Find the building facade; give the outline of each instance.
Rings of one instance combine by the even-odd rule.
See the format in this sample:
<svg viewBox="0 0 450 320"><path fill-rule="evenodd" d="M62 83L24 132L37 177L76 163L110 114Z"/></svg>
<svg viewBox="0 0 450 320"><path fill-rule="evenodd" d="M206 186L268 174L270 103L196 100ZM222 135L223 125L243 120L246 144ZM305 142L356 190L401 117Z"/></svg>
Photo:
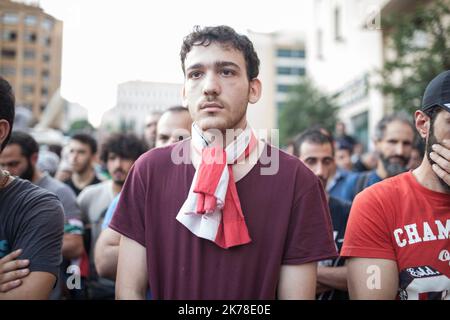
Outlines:
<svg viewBox="0 0 450 320"><path fill-rule="evenodd" d="M381 70L386 59L391 53L387 44L387 40L391 31L382 27L382 17L392 13L408 13L416 9L420 5L426 5L432 2L428 0L310 0L310 6L312 21L306 42L308 51L307 64L310 76L320 89L336 98L340 108L339 117L347 126L349 130L367 149L371 149L374 129L378 121L385 115L391 111L391 107L376 85L381 80L377 75L377 71Z"/></svg>
<svg viewBox="0 0 450 320"><path fill-rule="evenodd" d="M182 104L182 84L162 83L157 82L135 81L130 81L118 85L116 106L105 113L102 119L101 129L106 131L113 132L121 131L134 132L139 135L143 134L145 117L152 112L162 112L170 107Z"/></svg>
<svg viewBox="0 0 450 320"><path fill-rule="evenodd" d="M373 76L374 72L382 67L383 60L382 35L380 17L380 8L387 2L383 0L312 0L311 10L312 24L307 39L307 46L308 50L307 65L310 72L310 77L321 90L330 95L336 97L340 109L338 116L346 125L348 129L367 149L369 146L374 127L384 114L383 98L380 92L371 86L376 80Z"/></svg>
<svg viewBox="0 0 450 320"><path fill-rule="evenodd" d="M288 98L288 93L292 86L297 84L306 73L306 58L304 37L300 32L294 31L281 31L270 33L261 33L248 31L248 36L252 41L256 51L260 60L260 71L259 78L262 83L262 95L260 100L254 105L249 105L247 114L249 122L255 129L270 129L279 128L279 124L278 120L279 112Z"/></svg>
<svg viewBox="0 0 450 320"><path fill-rule="evenodd" d="M63 27L62 22L47 14L37 5L27 4L5 0L0 0L0 74L11 83L16 95L16 105L21 106L31 111L34 121L38 121L52 96L60 88L61 77L62 33Z"/></svg>

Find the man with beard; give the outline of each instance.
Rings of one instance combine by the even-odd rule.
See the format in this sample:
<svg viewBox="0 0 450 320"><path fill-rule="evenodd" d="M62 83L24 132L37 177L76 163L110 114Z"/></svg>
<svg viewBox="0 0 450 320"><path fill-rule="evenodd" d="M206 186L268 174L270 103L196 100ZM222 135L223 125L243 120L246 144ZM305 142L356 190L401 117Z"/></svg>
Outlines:
<svg viewBox="0 0 450 320"><path fill-rule="evenodd" d="M348 201L353 201L356 195L363 190L368 187L387 178L392 177L407 171L408 165L412 150L412 146L415 138L415 129L408 116L402 113L398 113L387 116L380 120L375 129L375 138L374 140L376 151L378 155L378 163L376 168L371 171L353 174L346 179L343 193L341 198Z"/></svg>
<svg viewBox="0 0 450 320"><path fill-rule="evenodd" d="M134 135L128 134L117 134L108 138L102 146L100 160L105 164L112 179L93 185L87 187L82 191L78 197L78 202L82 211L84 221L90 236L90 244L87 249L89 257L89 271L88 292L89 298L96 299L114 299L114 282L100 277L96 273L94 261L94 250L96 242L101 231L101 226L108 207L115 197L121 190L127 176L128 172L137 158L147 150L146 144Z"/></svg>
<svg viewBox="0 0 450 320"><path fill-rule="evenodd" d="M81 133L73 135L71 138L68 145L68 157L69 163L72 169L72 174L70 178L64 181L76 194L78 196L79 194L86 186L96 184L101 182L97 177L93 166L97 150L97 141L90 135Z"/></svg>
<svg viewBox="0 0 450 320"><path fill-rule="evenodd" d="M48 299L59 273L59 266L61 262L61 253L64 219L63 209L60 202L55 195L32 184L28 181L13 177L6 171L0 169L0 300L9 299ZM0 76L0 155L5 147L10 137L13 125L15 110L15 98L10 84Z"/></svg>
<svg viewBox="0 0 450 320"><path fill-rule="evenodd" d="M83 251L83 241L82 239L83 225L81 221L81 213L76 201L76 197L74 193L68 186L61 182L44 173L37 168L37 164L39 151L39 146L33 137L24 132L16 131L11 134L10 139L0 157L0 166L4 169L8 170L11 174L30 181L34 184L55 194L61 202L64 210L65 218L64 235L63 240L62 253L64 258L69 260L79 258ZM51 299L57 299L61 298L62 282L52 291ZM61 270L63 274L67 270Z"/></svg>
<svg viewBox="0 0 450 320"><path fill-rule="evenodd" d="M426 140L426 153L420 166L414 170L383 181L363 191L355 198L348 223L342 254L348 257L349 292L352 299L436 299L450 300L450 260L449 247L450 225L450 186L439 175L450 159L447 149L443 149L446 140L450 139L450 70L440 74L430 82L425 91L421 110L415 111L415 124L420 136Z"/></svg>
<svg viewBox="0 0 450 320"><path fill-rule="evenodd" d="M296 156L320 179L325 189L335 167L334 146L333 138L325 134L318 129L309 129L302 133L295 141ZM322 300L341 300L348 299L347 286L347 268L344 264L345 260L340 257L322 261L318 264L317 283L317 299ZM332 221L334 240L339 253L341 248L351 204L347 202L327 194L327 198Z"/></svg>

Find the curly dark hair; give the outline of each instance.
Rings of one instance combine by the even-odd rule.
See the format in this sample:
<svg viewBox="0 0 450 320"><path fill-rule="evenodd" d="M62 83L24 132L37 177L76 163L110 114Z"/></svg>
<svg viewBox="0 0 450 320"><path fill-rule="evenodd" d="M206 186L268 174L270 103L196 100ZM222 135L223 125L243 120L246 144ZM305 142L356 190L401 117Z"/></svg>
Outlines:
<svg viewBox="0 0 450 320"><path fill-rule="evenodd" d="M207 27L202 28L199 26L195 26L193 32L188 35L184 38L180 54L183 73L185 73L185 60L187 55L191 50L193 46L201 45L206 47L213 43L218 43L224 46L228 46L243 53L246 62L247 76L249 80L251 80L257 77L259 73L259 66L260 62L252 43L247 36L238 34L234 29L228 26L222 25L221 26Z"/></svg>
<svg viewBox="0 0 450 320"><path fill-rule="evenodd" d="M116 134L109 137L102 145L100 159L106 164L110 153L114 153L120 157L126 159L136 160L141 155L147 151L147 147L143 141L133 134Z"/></svg>
<svg viewBox="0 0 450 320"><path fill-rule="evenodd" d="M15 114L15 99L13 91L11 85L5 79L0 76L0 119L5 120L9 123L10 130L6 138L3 142L0 147L1 152L7 144L9 139L11 135Z"/></svg>

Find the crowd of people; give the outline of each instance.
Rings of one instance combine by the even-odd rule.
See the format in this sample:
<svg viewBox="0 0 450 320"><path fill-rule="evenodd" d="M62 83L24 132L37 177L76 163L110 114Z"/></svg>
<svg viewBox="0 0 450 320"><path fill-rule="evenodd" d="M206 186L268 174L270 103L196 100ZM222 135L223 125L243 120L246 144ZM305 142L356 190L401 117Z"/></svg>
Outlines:
<svg viewBox="0 0 450 320"><path fill-rule="evenodd" d="M346 132L345 123L338 122L334 133L317 124L293 137L284 150L258 138L246 118L248 104L257 103L262 93L262 85L258 77L260 62L250 40L227 26L194 28L183 42L180 55L184 75L183 104L147 116L145 130L141 135L118 133L99 141L91 134L77 133L63 146L41 146L28 132L14 131L14 93L8 81L0 79L0 299L314 299L327 300L362 299L450 299L450 71L443 71L432 80L424 92L422 108L411 115L400 113L387 115L376 125L372 152L365 152L362 144ZM270 162L276 162L275 170L268 170Z"/></svg>

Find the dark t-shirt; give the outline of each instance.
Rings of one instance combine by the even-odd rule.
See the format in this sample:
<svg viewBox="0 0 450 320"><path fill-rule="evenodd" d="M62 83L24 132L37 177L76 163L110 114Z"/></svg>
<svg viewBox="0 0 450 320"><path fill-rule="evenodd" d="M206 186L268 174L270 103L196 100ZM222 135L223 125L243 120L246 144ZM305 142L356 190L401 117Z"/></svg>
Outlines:
<svg viewBox="0 0 450 320"><path fill-rule="evenodd" d="M331 196L329 198L329 207L332 221L333 229L333 235L336 246L339 253L343 244L346 227L347 222L351 207L351 203ZM349 299L348 292L344 291L336 290L332 290L318 295L318 300L345 300ZM333 259L321 262L322 265L336 267L344 266L346 260L340 256L335 259Z"/></svg>
<svg viewBox="0 0 450 320"><path fill-rule="evenodd" d="M130 172L121 194L120 200L110 227L146 247L149 286L154 299L275 299L281 265L297 265L336 257L329 212L321 182L298 159L267 145L263 154L279 153L279 169L277 175L261 175L261 167L270 167L259 161L245 177L236 183L239 198L251 239L251 243L227 249L220 248L213 242L197 237L175 219L186 198L194 176L195 170L192 164L172 164L171 151L175 147L189 150L189 139L171 146L154 149L146 153L137 160Z"/></svg>
<svg viewBox="0 0 450 320"><path fill-rule="evenodd" d="M0 258L18 249L24 249L19 259L29 259L30 263L29 268L31 272L35 271L48 272L54 274L57 278L62 258L61 252L64 226L64 213L60 202L55 195L24 180L16 178L5 188L0 190Z"/></svg>
<svg viewBox="0 0 450 320"><path fill-rule="evenodd" d="M79 189L73 182L71 178L68 179L62 182L66 183L75 193L77 197L81 192L84 189ZM98 179L97 176L94 176L94 178L87 186L99 183L102 181Z"/></svg>

